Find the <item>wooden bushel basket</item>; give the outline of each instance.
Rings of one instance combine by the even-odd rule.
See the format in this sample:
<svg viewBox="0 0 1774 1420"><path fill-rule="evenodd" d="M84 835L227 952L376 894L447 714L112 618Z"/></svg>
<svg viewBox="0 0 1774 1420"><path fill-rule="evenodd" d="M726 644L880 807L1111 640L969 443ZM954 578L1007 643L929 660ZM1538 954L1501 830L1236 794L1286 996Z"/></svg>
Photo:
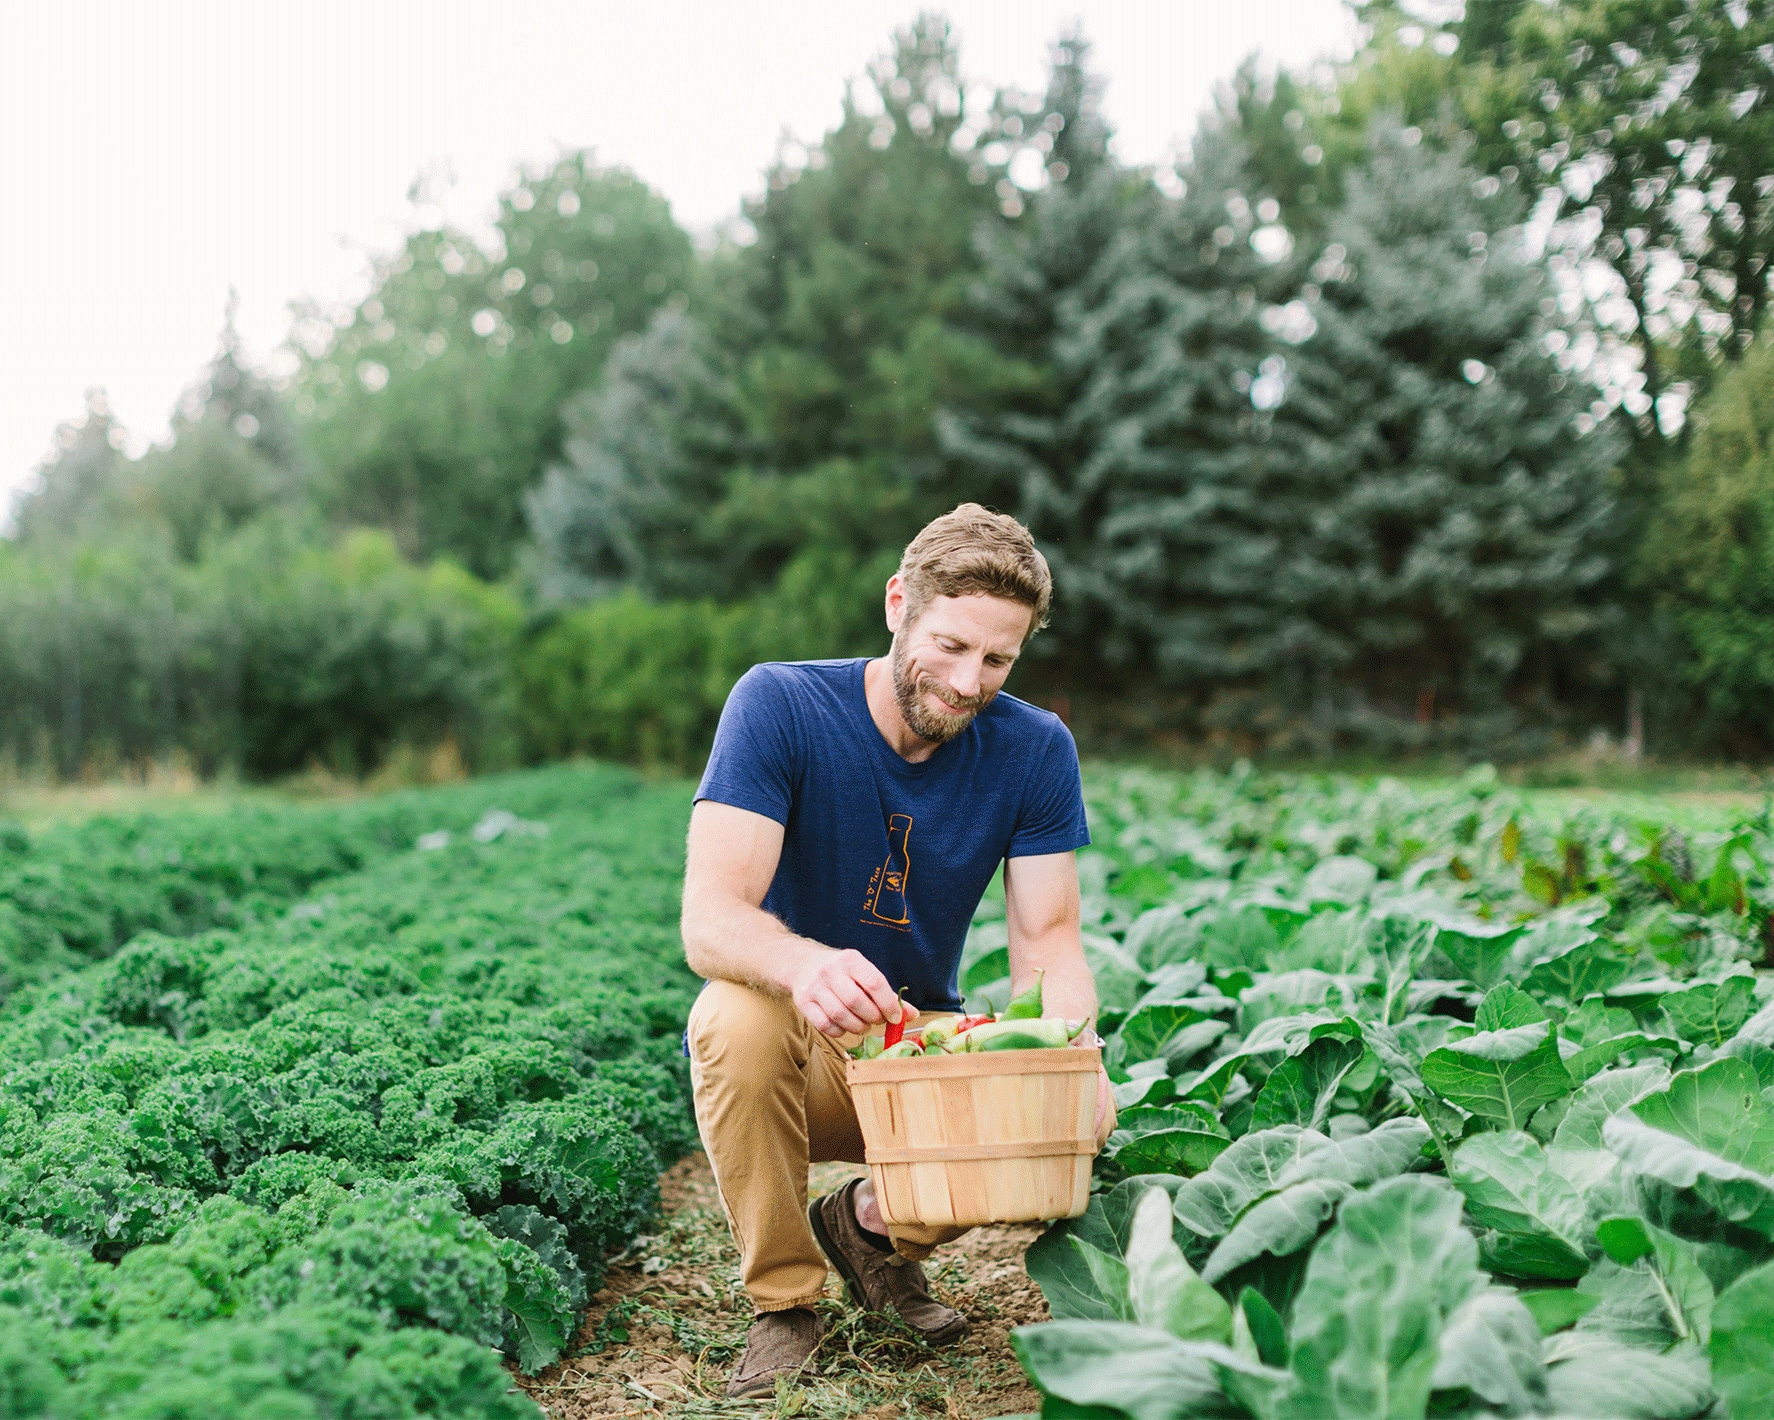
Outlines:
<svg viewBox="0 0 1774 1420"><path fill-rule="evenodd" d="M1094 1128L1100 1048L1072 1047L849 1061L846 1070L880 1210L888 1224L963 1225L1075 1218L1087 1210L1092 1161L1097 1151Z"/></svg>

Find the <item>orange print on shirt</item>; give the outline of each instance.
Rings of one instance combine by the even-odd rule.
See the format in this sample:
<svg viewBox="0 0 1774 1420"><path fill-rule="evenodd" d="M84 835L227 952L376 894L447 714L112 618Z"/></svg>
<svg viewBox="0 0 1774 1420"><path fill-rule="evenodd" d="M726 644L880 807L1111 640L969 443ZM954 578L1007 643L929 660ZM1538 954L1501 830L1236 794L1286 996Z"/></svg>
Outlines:
<svg viewBox="0 0 1774 1420"><path fill-rule="evenodd" d="M875 921L902 928L909 924L909 911L906 894L909 875L909 859L908 842L913 817L903 814L891 814L888 821L888 853L885 860L872 876L865 904L865 912Z"/></svg>

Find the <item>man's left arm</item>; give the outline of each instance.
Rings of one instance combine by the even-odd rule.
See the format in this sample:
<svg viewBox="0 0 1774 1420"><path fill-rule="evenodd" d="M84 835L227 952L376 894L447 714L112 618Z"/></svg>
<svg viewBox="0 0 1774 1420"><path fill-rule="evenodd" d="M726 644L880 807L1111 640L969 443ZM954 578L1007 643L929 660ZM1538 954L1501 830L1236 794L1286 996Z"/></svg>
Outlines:
<svg viewBox="0 0 1774 1420"><path fill-rule="evenodd" d="M1084 1017L1094 1025L1099 1006L1093 975L1084 958L1080 933L1081 905L1075 854L1067 852L1007 858L1004 878L1008 932L1008 950L1013 994L1027 989L1041 972L1043 1016L1076 1020ZM1099 1145L1113 1127L1115 1116L1106 1073L1099 1073L1096 1129Z"/></svg>

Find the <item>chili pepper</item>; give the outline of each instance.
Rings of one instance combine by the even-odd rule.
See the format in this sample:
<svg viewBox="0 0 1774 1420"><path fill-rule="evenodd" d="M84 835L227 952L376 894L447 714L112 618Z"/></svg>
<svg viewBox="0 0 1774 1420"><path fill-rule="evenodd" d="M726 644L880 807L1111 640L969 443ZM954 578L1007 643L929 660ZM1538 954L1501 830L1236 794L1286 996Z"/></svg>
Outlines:
<svg viewBox="0 0 1774 1420"><path fill-rule="evenodd" d="M1037 1019L1041 1017L1043 1007L1042 1000L1042 971L1038 970L1033 984L1023 992L1013 997L1008 1003L1003 1018L1007 1020L1028 1019Z"/></svg>
<svg viewBox="0 0 1774 1420"><path fill-rule="evenodd" d="M903 998L906 988L900 988L900 1015L898 1019L885 1025L883 1042L884 1048L890 1048L900 1043L904 1035L907 1013Z"/></svg>

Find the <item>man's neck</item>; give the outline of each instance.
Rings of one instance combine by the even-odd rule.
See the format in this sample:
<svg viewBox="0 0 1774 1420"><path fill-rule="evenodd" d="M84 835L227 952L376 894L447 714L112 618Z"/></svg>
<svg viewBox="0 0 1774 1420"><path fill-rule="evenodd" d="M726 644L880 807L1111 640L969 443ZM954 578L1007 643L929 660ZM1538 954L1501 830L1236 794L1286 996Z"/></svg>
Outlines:
<svg viewBox="0 0 1774 1420"><path fill-rule="evenodd" d="M891 666L887 658L874 658L865 665L865 695L872 721L889 747L902 758L911 763L922 762L931 757L941 746L918 735L906 722L900 710L895 696Z"/></svg>

